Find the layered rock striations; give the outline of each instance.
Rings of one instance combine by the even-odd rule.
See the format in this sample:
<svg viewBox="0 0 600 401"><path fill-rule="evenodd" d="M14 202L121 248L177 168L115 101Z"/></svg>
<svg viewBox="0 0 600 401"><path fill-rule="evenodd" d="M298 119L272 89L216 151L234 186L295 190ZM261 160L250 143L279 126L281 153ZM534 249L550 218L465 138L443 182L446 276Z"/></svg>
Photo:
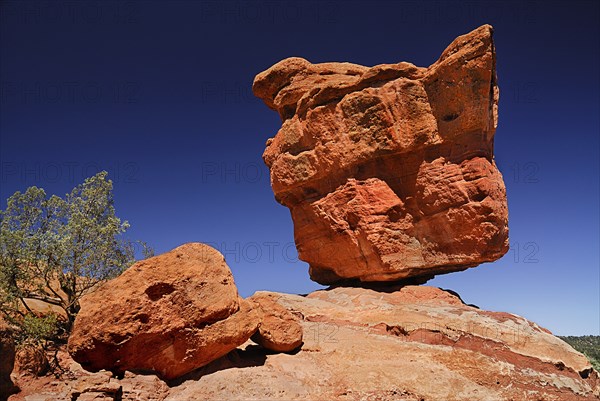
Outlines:
<svg viewBox="0 0 600 401"><path fill-rule="evenodd" d="M585 357L542 327L519 316L508 313L484 311L464 304L457 296L437 288L425 286L407 286L392 292L384 292L361 288L336 288L303 296L273 293L278 303L300 318L304 333L304 344L298 353L269 355L259 366L206 372L199 380L188 380L170 391L166 401L202 398L240 400L252 399L271 400L411 400L477 401L506 400L532 401L547 400L559 401L597 400L600 395L600 379ZM248 347L236 356L252 355ZM244 365L231 358L229 367Z"/></svg>
<svg viewBox="0 0 600 401"><path fill-rule="evenodd" d="M310 264L311 279L324 284L354 281L389 281L458 271L497 259L508 251L507 207L504 182L493 158L493 142L497 121L498 88L496 83L495 54L491 26L484 25L452 42L433 65L425 69L405 62L368 67L347 63L329 63L313 64L301 58L287 58L255 77L253 92L282 117L282 127L274 138L269 139L263 157L270 170L272 187L277 201L290 208L299 257Z"/></svg>
<svg viewBox="0 0 600 401"><path fill-rule="evenodd" d="M335 400L339 401L384 400L417 401L421 400L468 401L514 400L527 401L597 400L600 396L600 379L585 357L545 329L515 314L482 310L465 304L453 293L429 286L405 286L394 291L380 291L362 288L339 287L302 296L261 291L248 300L268 310L262 335L279 344L294 342L297 337L295 329L277 324L291 314L304 333L302 347L293 354L268 352L249 341L223 357L168 385L154 376L125 373L124 378L112 377L108 372L88 373L63 355L60 363L68 370L63 378L44 384L41 378L22 387L24 392L12 397L10 401L100 400L113 401L133 401L137 400L172 401L208 399L213 400Z"/></svg>

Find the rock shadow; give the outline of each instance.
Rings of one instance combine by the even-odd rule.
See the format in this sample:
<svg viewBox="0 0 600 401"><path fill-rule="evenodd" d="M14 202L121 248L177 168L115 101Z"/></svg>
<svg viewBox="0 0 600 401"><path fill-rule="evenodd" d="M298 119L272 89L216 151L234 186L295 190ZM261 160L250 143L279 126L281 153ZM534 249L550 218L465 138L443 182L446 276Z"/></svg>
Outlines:
<svg viewBox="0 0 600 401"><path fill-rule="evenodd" d="M480 309L477 305L473 304L469 304L464 301L460 295L460 294L453 290L444 288L438 287L439 289L448 293L456 297L465 305L478 309Z"/></svg>
<svg viewBox="0 0 600 401"><path fill-rule="evenodd" d="M350 287L367 289L379 292L390 293L398 291L406 286L422 285L435 277L432 275L427 275L425 276L418 276L396 281L384 282L365 282L358 280L348 280L336 283L324 289L324 291L329 291L341 287Z"/></svg>
<svg viewBox="0 0 600 401"><path fill-rule="evenodd" d="M234 368L242 368L259 366L263 366L266 362L267 356L274 353L259 345L249 344L243 349L238 348L233 350L224 356L204 366L178 378L166 382L169 387L176 387L187 381L198 381L204 376L223 370Z"/></svg>

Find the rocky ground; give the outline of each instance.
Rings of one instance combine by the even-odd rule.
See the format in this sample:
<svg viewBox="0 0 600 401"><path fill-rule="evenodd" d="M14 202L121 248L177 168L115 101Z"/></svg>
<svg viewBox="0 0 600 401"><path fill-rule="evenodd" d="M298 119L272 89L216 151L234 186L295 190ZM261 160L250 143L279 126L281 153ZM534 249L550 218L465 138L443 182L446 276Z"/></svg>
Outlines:
<svg viewBox="0 0 600 401"><path fill-rule="evenodd" d="M395 291L358 288L335 288L303 296L275 293L261 293L257 295L271 297L297 317L304 331L304 342L300 350L291 354L268 351L250 340L225 356L174 381L166 382L153 375L127 372L120 378L104 371L93 374L85 371L63 350L58 354L65 371L59 379L52 376L35 378L27 374L13 374L13 378L23 391L10 397L10 401L158 400L162 401L207 400L462 400L512 400L516 401L535 400L595 400L600 398L600 379L585 357L546 330L523 318L508 313L484 311L464 304L457 296L437 288L424 286L407 286Z"/></svg>

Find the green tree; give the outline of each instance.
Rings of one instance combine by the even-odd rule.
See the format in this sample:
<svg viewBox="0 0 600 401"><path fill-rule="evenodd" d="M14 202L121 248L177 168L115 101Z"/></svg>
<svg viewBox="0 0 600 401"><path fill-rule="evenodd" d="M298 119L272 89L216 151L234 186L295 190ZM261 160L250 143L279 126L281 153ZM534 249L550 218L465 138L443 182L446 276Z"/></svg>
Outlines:
<svg viewBox="0 0 600 401"><path fill-rule="evenodd" d="M115 214L111 180L107 179L107 172L101 172L76 187L63 199L57 196L47 197L44 190L36 187L30 187L23 193L17 192L8 199L6 210L0 212L0 311L5 319L27 332L27 328L32 326L31 317L36 315L27 302L34 299L62 309L64 330L69 333L79 308L80 298L101 283L118 275L134 262L133 244L124 240L121 235L130 227L126 221L122 222ZM47 321L48 316L37 316Z"/></svg>

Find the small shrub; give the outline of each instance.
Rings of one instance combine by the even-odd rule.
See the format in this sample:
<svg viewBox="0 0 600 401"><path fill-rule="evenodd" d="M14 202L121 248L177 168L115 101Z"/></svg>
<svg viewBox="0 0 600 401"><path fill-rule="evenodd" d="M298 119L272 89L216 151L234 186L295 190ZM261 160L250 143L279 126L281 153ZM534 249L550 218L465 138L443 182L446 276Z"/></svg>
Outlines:
<svg viewBox="0 0 600 401"><path fill-rule="evenodd" d="M49 314L46 316L37 316L30 314L24 316L21 327L22 331L18 342L22 343L29 342L42 345L49 339L54 339L58 335L60 328L60 321L56 314Z"/></svg>

